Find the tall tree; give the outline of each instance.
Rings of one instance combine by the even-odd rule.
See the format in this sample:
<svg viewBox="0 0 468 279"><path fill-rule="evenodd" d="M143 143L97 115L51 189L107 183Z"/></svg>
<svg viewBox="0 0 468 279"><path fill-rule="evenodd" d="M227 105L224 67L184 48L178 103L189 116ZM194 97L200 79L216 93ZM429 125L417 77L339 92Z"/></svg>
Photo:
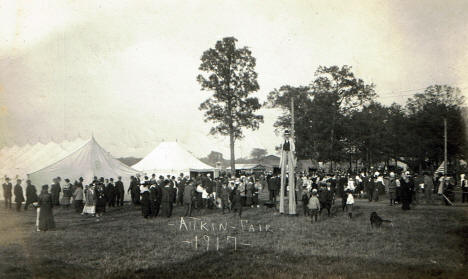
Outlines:
<svg viewBox="0 0 468 279"><path fill-rule="evenodd" d="M200 84L202 90L207 90L213 92L212 96L200 104L199 110L205 110L204 117L205 122L211 121L217 125L210 129L210 134L218 134L230 137L231 170L235 173L235 152L234 154L235 141L243 137L243 128L256 130L263 121L263 116L254 113L262 107L256 97L249 97L250 94L258 90L257 74L255 71L256 60L252 55L251 51L246 47L238 48L236 46L237 39L233 37L226 37L221 40L216 42L215 47L207 50L202 55L199 70L206 73L206 75L201 74L197 76L197 80Z"/></svg>
<svg viewBox="0 0 468 279"><path fill-rule="evenodd" d="M256 159L259 160L263 159L267 154L267 150L266 149L258 148L253 148L251 152L251 157Z"/></svg>
<svg viewBox="0 0 468 279"><path fill-rule="evenodd" d="M223 162L223 154L219 152L213 151L211 151L207 157L207 158L211 165L216 165L217 162Z"/></svg>
<svg viewBox="0 0 468 279"><path fill-rule="evenodd" d="M459 89L457 88L445 85L434 85L426 88L423 93L416 94L406 102L406 111L408 115L408 132L415 147L411 149L410 155L417 160L416 164L420 166L424 166L426 161L439 163L443 161L444 147L444 132L443 118L447 119L448 143L448 153L449 159L460 158L465 158L467 147L466 127L462 115L462 106L465 100Z"/></svg>
<svg viewBox="0 0 468 279"><path fill-rule="evenodd" d="M326 95L330 103L329 109L331 113L330 126L330 139L329 148L330 158L332 161L338 159L334 151L334 147L338 141L336 135L337 131L336 126L338 122L340 115L347 115L354 110L361 108L365 104L369 102L376 97L373 84L366 84L362 79L356 78L350 66L345 65L341 67L335 66L328 67L320 66L315 73L316 78L311 85L314 94Z"/></svg>
<svg viewBox="0 0 468 279"><path fill-rule="evenodd" d="M386 139L388 136L384 127L384 123L388 121L389 109L377 102L373 101L369 104L364 106L362 110L354 111L346 120L346 132L345 141L348 150L357 151L358 158L365 162L367 168L378 162L385 161L388 157L382 148L386 145L388 145ZM351 159L351 154L349 154Z"/></svg>

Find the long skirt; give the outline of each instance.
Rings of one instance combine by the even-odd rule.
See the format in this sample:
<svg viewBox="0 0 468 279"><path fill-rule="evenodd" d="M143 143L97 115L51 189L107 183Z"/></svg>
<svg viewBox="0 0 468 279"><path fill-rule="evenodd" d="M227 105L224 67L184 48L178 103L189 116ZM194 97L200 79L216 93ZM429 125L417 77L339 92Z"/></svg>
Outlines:
<svg viewBox="0 0 468 279"><path fill-rule="evenodd" d="M246 204L245 202L246 206L251 206L253 203L253 198L251 196L247 196L246 199Z"/></svg>
<svg viewBox="0 0 468 279"><path fill-rule="evenodd" d="M36 228L39 229L39 220L40 212L40 208L39 206L36 210Z"/></svg>
<svg viewBox="0 0 468 279"><path fill-rule="evenodd" d="M81 213L83 210L83 201L81 200L74 200L73 202L75 210L77 213Z"/></svg>
<svg viewBox="0 0 468 279"><path fill-rule="evenodd" d="M264 202L269 200L269 193L270 195L268 188L264 187L266 188L263 188L263 189L259 191L259 193L258 197L260 202Z"/></svg>
<svg viewBox="0 0 468 279"><path fill-rule="evenodd" d="M96 213L95 206L96 205L88 205L88 204L84 206L82 213L85 214L94 214Z"/></svg>
<svg viewBox="0 0 468 279"><path fill-rule="evenodd" d="M150 216L152 212L151 211L151 206L150 201L142 201L141 204L142 216L145 218L151 217Z"/></svg>
<svg viewBox="0 0 468 279"><path fill-rule="evenodd" d="M70 197L62 197L61 202L62 205L69 205L71 204L70 199Z"/></svg>
<svg viewBox="0 0 468 279"><path fill-rule="evenodd" d="M52 229L55 229L55 223L54 218L52 212L52 208L48 207L42 207L39 212L39 227L38 225L39 230L44 231Z"/></svg>
<svg viewBox="0 0 468 279"><path fill-rule="evenodd" d="M104 199L98 199L96 203L96 205L95 209L97 214L103 213L106 212L106 200Z"/></svg>

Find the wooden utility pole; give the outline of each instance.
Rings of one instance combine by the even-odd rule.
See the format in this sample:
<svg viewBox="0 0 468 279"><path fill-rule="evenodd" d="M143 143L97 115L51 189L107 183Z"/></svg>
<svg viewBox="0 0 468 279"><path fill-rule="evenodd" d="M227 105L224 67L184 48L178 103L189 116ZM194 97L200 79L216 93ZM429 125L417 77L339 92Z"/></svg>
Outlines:
<svg viewBox="0 0 468 279"><path fill-rule="evenodd" d="M447 141L447 120L448 119L444 118L444 176L448 175L447 174Z"/></svg>
<svg viewBox="0 0 468 279"><path fill-rule="evenodd" d="M294 121L294 96L292 96L291 99L291 137L294 143L295 138L295 134Z"/></svg>

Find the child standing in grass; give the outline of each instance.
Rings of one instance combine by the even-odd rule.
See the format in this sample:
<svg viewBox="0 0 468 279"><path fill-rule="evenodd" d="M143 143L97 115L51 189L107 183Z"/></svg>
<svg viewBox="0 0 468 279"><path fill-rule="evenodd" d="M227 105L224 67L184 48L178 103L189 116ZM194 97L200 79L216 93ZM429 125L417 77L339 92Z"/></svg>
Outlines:
<svg viewBox="0 0 468 279"><path fill-rule="evenodd" d="M320 208L320 203L317 197L317 190L315 189L312 190L312 195L309 200L308 203L309 213L311 217L311 222L313 223L315 218L315 222L319 221L318 220L318 215Z"/></svg>
<svg viewBox="0 0 468 279"><path fill-rule="evenodd" d="M348 213L349 218L352 219L352 213L354 202L354 198L351 190L348 190L347 193L346 206L346 210Z"/></svg>

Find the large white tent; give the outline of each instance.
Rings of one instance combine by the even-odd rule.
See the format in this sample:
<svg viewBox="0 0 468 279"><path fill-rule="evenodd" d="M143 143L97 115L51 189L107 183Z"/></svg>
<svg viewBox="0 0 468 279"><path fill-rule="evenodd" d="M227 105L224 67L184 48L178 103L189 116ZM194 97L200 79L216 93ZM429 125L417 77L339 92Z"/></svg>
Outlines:
<svg viewBox="0 0 468 279"><path fill-rule="evenodd" d="M135 169L149 174L166 175L166 174L177 175L182 173L187 176L191 172L207 172L214 171L214 168L202 162L190 153L177 142L162 142L157 147L138 163L132 166Z"/></svg>
<svg viewBox="0 0 468 279"><path fill-rule="evenodd" d="M59 160L39 170L29 174L29 177L34 185L50 184L54 177L68 178L72 181L77 180L82 176L86 185L93 180L93 176L117 179L118 176L121 176L126 188L128 188L130 176L134 175L138 172L114 158L96 142L93 136L88 142L78 149Z"/></svg>

